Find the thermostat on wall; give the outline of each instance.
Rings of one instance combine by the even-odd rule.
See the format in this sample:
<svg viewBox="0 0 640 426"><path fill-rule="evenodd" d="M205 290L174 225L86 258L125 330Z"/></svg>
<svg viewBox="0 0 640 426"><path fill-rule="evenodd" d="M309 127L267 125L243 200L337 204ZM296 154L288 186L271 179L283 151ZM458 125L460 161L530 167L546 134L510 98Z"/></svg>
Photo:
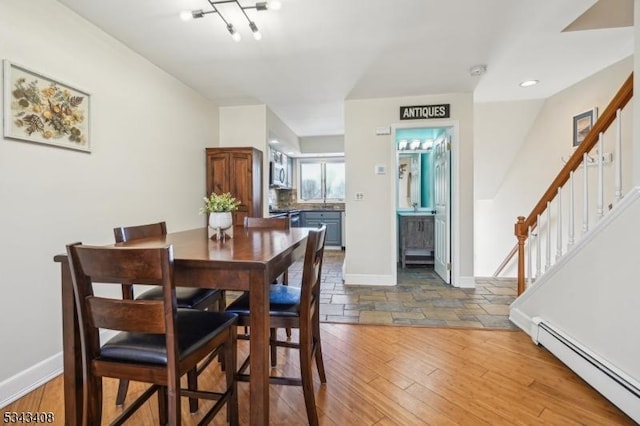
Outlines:
<svg viewBox="0 0 640 426"><path fill-rule="evenodd" d="M386 166L384 165L376 165L374 169L374 173L378 175L385 175L386 173Z"/></svg>

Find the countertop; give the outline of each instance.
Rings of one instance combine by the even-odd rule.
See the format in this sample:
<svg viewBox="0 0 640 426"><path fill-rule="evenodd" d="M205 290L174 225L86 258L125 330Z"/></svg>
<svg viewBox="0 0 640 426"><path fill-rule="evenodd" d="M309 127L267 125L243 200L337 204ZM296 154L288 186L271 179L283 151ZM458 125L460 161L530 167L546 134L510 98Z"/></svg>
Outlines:
<svg viewBox="0 0 640 426"><path fill-rule="evenodd" d="M428 211L397 211L397 215L404 216L431 216L435 215L435 211L426 210Z"/></svg>
<svg viewBox="0 0 640 426"><path fill-rule="evenodd" d="M305 207L301 208L294 207L290 208L279 208L268 211L270 215L276 214L292 212L301 212L312 211L316 212L321 211L326 211L331 212L333 211L342 212L346 211L344 207L316 207L318 208L310 207Z"/></svg>

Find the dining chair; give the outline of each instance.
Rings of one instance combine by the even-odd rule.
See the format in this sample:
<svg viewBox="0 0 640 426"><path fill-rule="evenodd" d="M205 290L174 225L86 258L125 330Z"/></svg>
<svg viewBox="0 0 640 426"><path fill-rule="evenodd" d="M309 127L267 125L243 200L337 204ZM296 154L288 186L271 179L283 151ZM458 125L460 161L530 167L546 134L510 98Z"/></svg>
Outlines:
<svg viewBox="0 0 640 426"><path fill-rule="evenodd" d="M226 403L228 418L231 424L238 424L237 384L234 369L228 368L225 372L225 387L223 391L204 391L190 385L185 389L180 388L180 378L186 374L194 374L198 363L218 348L224 355L226 365L235 365L237 354L236 350L237 316L232 313L177 308L174 280L173 246L146 248L99 247L74 243L67 246L80 332L81 352L83 371L83 425L88 426L102 423L102 378L107 377L145 382L152 385L113 421L114 425L122 424L151 396L157 392L160 424L177 425L181 423L181 397L215 399L215 404L204 415L202 423L209 422ZM160 300L138 300L96 296L94 287L96 283L101 286L112 284L148 284L160 286L164 297ZM103 344L100 343L100 332L109 329L118 332Z"/></svg>
<svg viewBox="0 0 640 426"><path fill-rule="evenodd" d="M314 358L321 383L326 383L326 378L321 347L319 311L321 276L326 234L326 225L309 231L306 245L302 277L301 287L285 286L277 284L270 286L270 310L269 314L270 328L299 328L299 342L283 341L277 340L277 336L271 336L270 347L283 347L299 349L300 377L270 376L270 383L274 384L302 386L309 425L318 425L318 420L313 385L313 370L312 366ZM244 294L229 304L226 311L238 314L238 325L249 325L250 306L248 294ZM246 381L250 378L245 372L249 365L249 357L242 363L236 378L241 381Z"/></svg>
<svg viewBox="0 0 640 426"><path fill-rule="evenodd" d="M254 217L245 217L244 222L244 228L280 229L285 230L290 228L290 219L286 217L266 218ZM277 366L277 349L274 345L271 349L271 366ZM277 278L274 284L277 284L280 279L283 285L288 285L288 271L286 271ZM248 339L248 327L245 326L245 330L244 335L238 336L242 339ZM273 327L270 331L272 338L277 334L277 329ZM286 328L286 334L289 339L291 336L291 328Z"/></svg>
<svg viewBox="0 0 640 426"><path fill-rule="evenodd" d="M177 307L215 311L225 311L225 294L224 290L190 287L176 287ZM163 236L167 234L166 222L162 222L124 227L117 227L113 230L116 243L123 243L129 241ZM154 287L135 297L136 300L163 300L163 289L159 287ZM124 404L128 389L128 381L122 379L119 384L116 400L116 405L120 406ZM133 285L122 284L123 299L134 299ZM210 358L199 366L195 377L189 375L189 380L197 380L197 376L202 372L215 356L213 353ZM195 405L197 410L197 401L192 401Z"/></svg>
<svg viewBox="0 0 640 426"><path fill-rule="evenodd" d="M244 227L247 228L282 229L280 230L285 230L290 228L290 219L286 217L266 218L256 217L244 217ZM288 271L286 271L281 275L282 283L284 285L288 285Z"/></svg>

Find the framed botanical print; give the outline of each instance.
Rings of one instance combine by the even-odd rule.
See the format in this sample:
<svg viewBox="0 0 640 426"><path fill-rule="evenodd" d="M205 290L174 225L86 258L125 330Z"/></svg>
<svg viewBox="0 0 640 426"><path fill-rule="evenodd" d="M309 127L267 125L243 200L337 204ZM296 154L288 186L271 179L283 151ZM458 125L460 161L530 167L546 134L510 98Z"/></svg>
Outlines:
<svg viewBox="0 0 640 426"><path fill-rule="evenodd" d="M87 92L16 64L4 59L4 137L13 139L58 146L71 149L90 152L90 96Z"/></svg>

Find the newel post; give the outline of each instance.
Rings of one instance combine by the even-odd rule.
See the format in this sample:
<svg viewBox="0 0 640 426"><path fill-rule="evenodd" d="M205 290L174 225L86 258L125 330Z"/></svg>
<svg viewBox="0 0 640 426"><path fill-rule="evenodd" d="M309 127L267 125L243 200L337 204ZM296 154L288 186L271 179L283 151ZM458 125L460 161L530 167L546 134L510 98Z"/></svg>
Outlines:
<svg viewBox="0 0 640 426"><path fill-rule="evenodd" d="M517 294L519 295L523 293L525 289L525 243L527 236L527 229L525 226L525 216L518 216L517 221L515 225L515 234L517 238L518 242L518 255L517 278Z"/></svg>

